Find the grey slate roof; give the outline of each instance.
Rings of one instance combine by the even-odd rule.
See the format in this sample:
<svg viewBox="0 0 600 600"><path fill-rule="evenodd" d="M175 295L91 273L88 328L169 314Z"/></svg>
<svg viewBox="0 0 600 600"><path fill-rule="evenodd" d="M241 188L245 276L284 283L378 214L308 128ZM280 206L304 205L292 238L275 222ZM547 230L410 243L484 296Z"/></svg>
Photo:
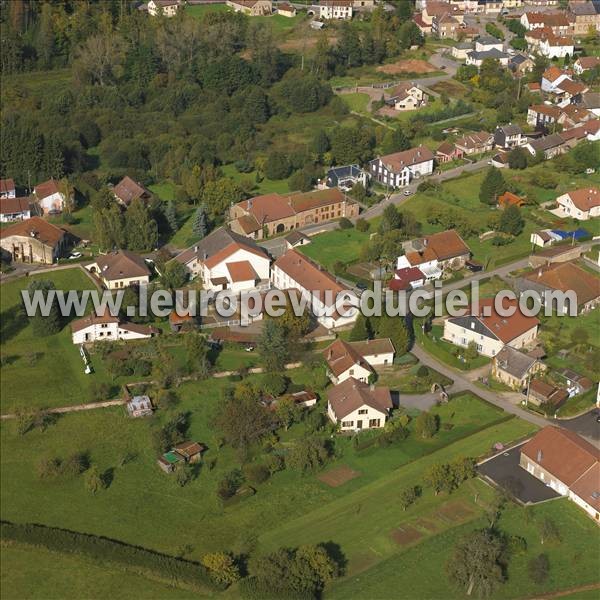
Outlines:
<svg viewBox="0 0 600 600"><path fill-rule="evenodd" d="M504 346L495 358L496 364L502 370L519 379L523 379L534 364L537 362L535 358L528 356L509 346Z"/></svg>
<svg viewBox="0 0 600 600"><path fill-rule="evenodd" d="M508 58L509 56L508 54L500 51L495 48L485 51L473 51L468 53L469 57L474 60L495 59L499 60L504 58Z"/></svg>

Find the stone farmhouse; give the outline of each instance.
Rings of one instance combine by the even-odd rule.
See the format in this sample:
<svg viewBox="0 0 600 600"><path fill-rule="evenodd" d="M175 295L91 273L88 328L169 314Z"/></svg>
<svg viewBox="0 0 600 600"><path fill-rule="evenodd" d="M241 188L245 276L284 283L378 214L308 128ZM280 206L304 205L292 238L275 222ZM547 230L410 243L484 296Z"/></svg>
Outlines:
<svg viewBox="0 0 600 600"><path fill-rule="evenodd" d="M335 386L328 391L328 415L332 422L339 425L341 431L359 431L366 429L383 428L393 406L389 387L375 387L350 377L343 382Z"/></svg>
<svg viewBox="0 0 600 600"><path fill-rule="evenodd" d="M494 357L507 345L516 349L520 349L530 344L537 338L539 323L538 318L526 316L520 311L517 301L504 299L503 306L505 310L515 309L511 316L501 316L495 309L493 299L481 299L479 303L479 314L469 314L470 308L464 316L456 317L450 317L445 320L443 339L455 345L467 348L471 342L475 343L478 353L490 357Z"/></svg>
<svg viewBox="0 0 600 600"><path fill-rule="evenodd" d="M493 358L491 374L493 378L517 391L521 391L527 387L527 383L530 377L535 374L546 369L545 365L537 359L515 349L509 346L504 346L500 352Z"/></svg>
<svg viewBox="0 0 600 600"><path fill-rule="evenodd" d="M51 264L63 254L69 245L69 235L65 230L50 223L39 217L33 217L15 223L5 228L0 229L0 245L3 251L14 261L21 262Z"/></svg>
<svg viewBox="0 0 600 600"><path fill-rule="evenodd" d="M560 494L567 497L574 502L596 521L600 521L600 451L575 433L565 429L547 425L521 447L520 464L522 468Z"/></svg>
<svg viewBox="0 0 600 600"><path fill-rule="evenodd" d="M350 219L359 216L359 205L352 199L336 188L310 191L305 193L297 192L286 195L274 193L259 196L234 204L230 210L230 219L229 226L235 233L258 239L296 229L308 225L330 221L338 218L345 217Z"/></svg>
<svg viewBox="0 0 600 600"><path fill-rule="evenodd" d="M434 156L431 150L423 145L418 147L384 156L378 158L370 162L370 171L373 177L382 184L387 185L394 188L407 186L413 180L432 174L433 170Z"/></svg>

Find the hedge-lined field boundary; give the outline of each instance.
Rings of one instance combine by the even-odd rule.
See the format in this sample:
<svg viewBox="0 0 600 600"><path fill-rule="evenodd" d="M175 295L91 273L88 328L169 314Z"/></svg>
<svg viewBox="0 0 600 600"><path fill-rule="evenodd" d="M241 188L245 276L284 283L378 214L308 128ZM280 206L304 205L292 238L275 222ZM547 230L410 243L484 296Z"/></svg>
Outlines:
<svg viewBox="0 0 600 600"><path fill-rule="evenodd" d="M225 587L216 583L205 567L198 563L167 555L109 538L31 523L19 524L6 521L0 521L0 536L3 542L11 541L34 546L41 546L51 551L82 555L104 563L111 563L121 568L144 572L178 587L200 591L220 591Z"/></svg>

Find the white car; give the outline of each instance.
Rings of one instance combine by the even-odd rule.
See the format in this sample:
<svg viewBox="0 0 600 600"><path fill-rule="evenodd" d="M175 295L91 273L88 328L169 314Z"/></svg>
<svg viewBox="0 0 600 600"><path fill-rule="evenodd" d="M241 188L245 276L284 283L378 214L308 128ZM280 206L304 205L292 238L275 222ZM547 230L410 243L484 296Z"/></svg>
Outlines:
<svg viewBox="0 0 600 600"><path fill-rule="evenodd" d="M410 190L404 190L404 195L406 196L410 196L412 193L412 191Z"/></svg>
<svg viewBox="0 0 600 600"><path fill-rule="evenodd" d="M71 253L68 258L69 260L73 260L81 258L83 256L81 252L76 251L76 252Z"/></svg>

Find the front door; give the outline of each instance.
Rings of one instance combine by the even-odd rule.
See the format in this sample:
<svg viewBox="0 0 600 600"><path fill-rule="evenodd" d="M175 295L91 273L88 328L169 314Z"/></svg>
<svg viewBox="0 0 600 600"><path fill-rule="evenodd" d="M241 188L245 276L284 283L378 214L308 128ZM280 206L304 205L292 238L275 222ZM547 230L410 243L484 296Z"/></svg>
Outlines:
<svg viewBox="0 0 600 600"><path fill-rule="evenodd" d="M362 429L362 420L357 420L357 429Z"/></svg>

